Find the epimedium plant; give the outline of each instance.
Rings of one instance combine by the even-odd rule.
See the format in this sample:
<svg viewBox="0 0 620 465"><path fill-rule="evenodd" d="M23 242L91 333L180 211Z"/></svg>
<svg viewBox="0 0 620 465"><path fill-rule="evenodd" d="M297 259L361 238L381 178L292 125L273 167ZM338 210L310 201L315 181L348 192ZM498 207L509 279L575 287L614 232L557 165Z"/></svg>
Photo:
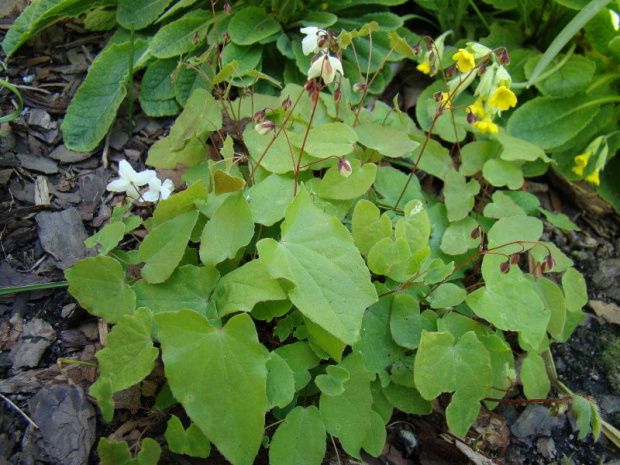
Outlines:
<svg viewBox="0 0 620 465"><path fill-rule="evenodd" d="M620 162L615 156L620 146L620 134L617 129L618 93L615 83L618 79L617 68L620 63L618 21L620 3L606 0L556 0L552 2L520 2L512 0L485 0L481 2L472 2L445 0L426 0L417 2L443 30L451 29L458 44L472 38L491 48L506 46L510 48L512 60L507 68L515 79L512 87L522 103L505 121L508 134L530 142L544 150L554 163L527 162L523 168L529 175L542 174L550 165L570 181L586 180L618 213L620 209L620 200L616 181ZM428 74L430 70L427 60L422 60L418 68Z"/></svg>
<svg viewBox="0 0 620 465"><path fill-rule="evenodd" d="M213 90L213 84L225 80L234 86L245 87L262 84L263 91L275 92L282 82L300 82L311 61L301 49L299 26L311 24L316 27L353 30L373 19L379 27L372 44L367 36L352 38L354 43L341 58L348 75L362 80L362 74L380 70L368 91L379 94L391 79L391 71L383 58L388 55L390 61L402 60L402 56L394 52L390 53L387 33L397 31L403 36L416 37L402 26L405 19L388 11L389 6L400 4L406 0L380 0L364 1L340 0L333 2L292 2L284 0L233 2L192 0L36 0L18 17L2 43L8 58L31 37L46 27L64 18L74 18L87 13L83 25L90 31L116 31L91 65L87 76L71 103L61 128L65 145L72 150L87 151L95 149L106 135L129 88L131 93L134 73L144 70L139 97L141 107L147 115L155 117L176 115L196 88ZM207 63L215 58L219 61L221 75L208 75L213 68ZM354 59L357 55L361 56L361 64Z"/></svg>
<svg viewBox="0 0 620 465"><path fill-rule="evenodd" d="M587 398L569 393L554 376L549 344L566 340L582 318L587 296L584 279L555 245L542 241L543 223L537 216L541 211L559 228L576 228L566 217L542 211L535 196L522 191L524 162L547 158L541 148L505 133L498 118L516 104L505 48L491 49L475 42L453 53L454 68L445 74L439 65L443 85L420 97L419 129L406 114L377 100L372 108L351 102L356 92L364 96L383 64L363 81L352 84L340 59L356 37L373 37L380 25L373 23L336 36L321 29L307 31L302 48L314 57L305 86L287 84L278 96L250 92L217 100L208 89L194 89L169 134L150 148L147 164L157 168L186 167L187 189L172 195L148 173L121 166L120 177L107 188L128 193L128 200L115 206L110 223L88 240L99 252L65 271L70 291L84 308L113 325L106 347L97 354L101 374L90 390L108 421L114 417L114 393L142 382L161 356L166 379L152 408L167 413L166 443L171 451L205 458L212 444L233 464L251 464L262 445L268 447L271 464L322 463L328 435L338 439L345 452L360 459L361 450L379 456L386 440L386 426L395 410L412 414L430 414L433 403L443 405L450 434L465 437L483 407L492 409L516 380L514 351L521 353L520 381L527 399L544 400L551 390L550 377L578 417L579 437L601 432L597 407ZM126 444L101 440L98 452L104 463L157 463L160 443L146 437L139 455L133 460ZM412 47L396 33L389 34L390 47L405 56L441 56L438 43L427 37ZM424 191L416 174L421 170L444 181L442 199ZM148 232L133 251L118 244L140 227ZM133 203L160 197L151 215L137 215ZM216 132L223 143L209 147L214 156L205 159L204 141ZM456 158L431 136L455 141ZM235 129L223 132L223 114ZM166 412L181 407L187 419ZM490 198L478 195L481 188L494 190ZM527 268L517 264L527 254ZM476 137L460 144L466 133Z"/></svg>

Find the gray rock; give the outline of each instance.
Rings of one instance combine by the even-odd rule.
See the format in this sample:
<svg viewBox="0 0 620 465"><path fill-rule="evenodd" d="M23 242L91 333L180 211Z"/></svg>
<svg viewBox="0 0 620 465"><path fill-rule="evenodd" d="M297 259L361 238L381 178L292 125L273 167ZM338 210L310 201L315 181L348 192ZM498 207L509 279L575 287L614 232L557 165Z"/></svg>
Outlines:
<svg viewBox="0 0 620 465"><path fill-rule="evenodd" d="M29 367L29 368L36 367L46 349L52 344L56 337L55 332L50 324L41 319L36 318L23 325L23 330L12 349L9 355L9 359L14 369Z"/></svg>
<svg viewBox="0 0 620 465"><path fill-rule="evenodd" d="M39 427L38 431L42 438L40 446L48 455L64 465L82 465L88 462L90 451L95 440L95 411L83 391L79 386L67 384L50 384L46 385L29 400L29 406L31 418Z"/></svg>
<svg viewBox="0 0 620 465"><path fill-rule="evenodd" d="M29 154L18 153L17 156L21 166L25 169L45 174L54 174L59 172L59 169L56 163L52 160L48 158Z"/></svg>
<svg viewBox="0 0 620 465"><path fill-rule="evenodd" d="M553 423L551 415L548 409L544 406L536 404L529 404L511 427L511 431L513 435L521 439L531 436L541 436L550 437Z"/></svg>

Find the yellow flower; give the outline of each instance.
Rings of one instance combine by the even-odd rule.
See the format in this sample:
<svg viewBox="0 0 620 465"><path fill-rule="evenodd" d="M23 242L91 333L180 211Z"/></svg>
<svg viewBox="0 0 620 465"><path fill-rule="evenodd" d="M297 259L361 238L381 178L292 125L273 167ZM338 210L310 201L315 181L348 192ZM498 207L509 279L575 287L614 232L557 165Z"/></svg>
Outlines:
<svg viewBox="0 0 620 465"><path fill-rule="evenodd" d="M470 111L475 115L480 118L484 118L485 116L485 112L484 103L483 99L477 99L473 104L469 106Z"/></svg>
<svg viewBox="0 0 620 465"><path fill-rule="evenodd" d="M493 93L491 97L488 102L491 107L498 109L502 111L508 110L511 107L516 107L517 99L515 95L511 90L504 86L499 86Z"/></svg>
<svg viewBox="0 0 620 465"><path fill-rule="evenodd" d="M459 49L458 51L452 58L457 61L456 66L460 72L467 72L471 70L475 67L475 61L474 57L470 52L465 49Z"/></svg>
<svg viewBox="0 0 620 465"><path fill-rule="evenodd" d="M449 94L445 92L442 92L441 95L441 102L444 103L443 107L446 108L451 108L452 106L452 102L450 98L449 99Z"/></svg>
<svg viewBox="0 0 620 465"><path fill-rule="evenodd" d="M585 177L585 180L598 186L600 183L599 173L600 169L597 168L596 170L589 175Z"/></svg>
<svg viewBox="0 0 620 465"><path fill-rule="evenodd" d="M584 172L584 168L588 165L589 157L590 159L591 153L589 152L584 153L584 154L576 156L574 159L576 165L572 169L573 172L579 176L583 176Z"/></svg>
<svg viewBox="0 0 620 465"><path fill-rule="evenodd" d="M418 70L425 74L429 74L431 69L430 63L426 62L422 62L416 67Z"/></svg>
<svg viewBox="0 0 620 465"><path fill-rule="evenodd" d="M474 128L475 128L483 134L489 133L492 134L497 134L499 130L498 126L489 119L483 119L485 120L478 121L473 124Z"/></svg>

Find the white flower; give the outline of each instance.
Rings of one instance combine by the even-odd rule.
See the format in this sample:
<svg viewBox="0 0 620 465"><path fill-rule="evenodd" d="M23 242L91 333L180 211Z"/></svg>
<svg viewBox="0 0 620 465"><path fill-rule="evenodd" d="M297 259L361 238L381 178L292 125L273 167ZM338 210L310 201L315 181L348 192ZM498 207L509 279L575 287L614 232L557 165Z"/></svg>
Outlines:
<svg viewBox="0 0 620 465"><path fill-rule="evenodd" d="M277 126L273 122L269 120L266 120L261 123L256 124L254 128L256 132L260 134L261 135L265 135L275 128Z"/></svg>
<svg viewBox="0 0 620 465"><path fill-rule="evenodd" d="M160 179L154 176L149 182L149 188L146 192L142 194L142 198L144 201L155 202L159 200L163 200L167 199L174 190L174 185L171 179L167 179L162 183Z"/></svg>
<svg viewBox="0 0 620 465"><path fill-rule="evenodd" d="M308 72L308 80L318 76L322 77L325 83L328 84L334 81L337 71L343 76L344 73L341 62L338 58L324 54L312 64Z"/></svg>
<svg viewBox="0 0 620 465"><path fill-rule="evenodd" d="M352 173L352 167L349 161L348 160L343 158L344 159L339 159L338 164L338 171L340 175L346 178L348 178Z"/></svg>
<svg viewBox="0 0 620 465"><path fill-rule="evenodd" d="M138 188L147 184L156 176L155 170L145 170L137 173L126 160L122 160L119 164L119 172L120 178L112 181L106 187L107 191L118 192L125 192L128 197L135 200L139 198L140 196Z"/></svg>
<svg viewBox="0 0 620 465"><path fill-rule="evenodd" d="M327 35L326 31L313 26L301 28L301 32L307 36L302 40L302 49L304 54L308 55L311 53L319 53L323 47L319 47L319 40L323 40L326 44Z"/></svg>

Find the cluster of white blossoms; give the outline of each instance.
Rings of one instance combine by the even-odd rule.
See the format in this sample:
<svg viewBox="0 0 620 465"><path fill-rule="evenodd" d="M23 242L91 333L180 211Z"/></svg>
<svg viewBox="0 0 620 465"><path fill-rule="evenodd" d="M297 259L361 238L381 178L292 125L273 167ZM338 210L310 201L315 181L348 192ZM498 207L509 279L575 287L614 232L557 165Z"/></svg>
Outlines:
<svg viewBox="0 0 620 465"><path fill-rule="evenodd" d="M112 181L106 187L107 190L112 192L125 193L127 197L133 200L140 200L150 202L167 199L174 190L174 183L168 178L162 183L154 170L145 170L137 173L125 159L119 162L119 172L120 178ZM148 185L148 189L141 193L139 188Z"/></svg>
<svg viewBox="0 0 620 465"><path fill-rule="evenodd" d="M305 55L313 54L319 54L318 58L314 60L308 71L308 80L312 79L316 77L321 77L327 85L335 80L337 73L344 75L342 64L338 58L333 56L329 55L329 49L330 39L328 31L312 26L301 28L301 32L307 36L302 40L302 50Z"/></svg>

